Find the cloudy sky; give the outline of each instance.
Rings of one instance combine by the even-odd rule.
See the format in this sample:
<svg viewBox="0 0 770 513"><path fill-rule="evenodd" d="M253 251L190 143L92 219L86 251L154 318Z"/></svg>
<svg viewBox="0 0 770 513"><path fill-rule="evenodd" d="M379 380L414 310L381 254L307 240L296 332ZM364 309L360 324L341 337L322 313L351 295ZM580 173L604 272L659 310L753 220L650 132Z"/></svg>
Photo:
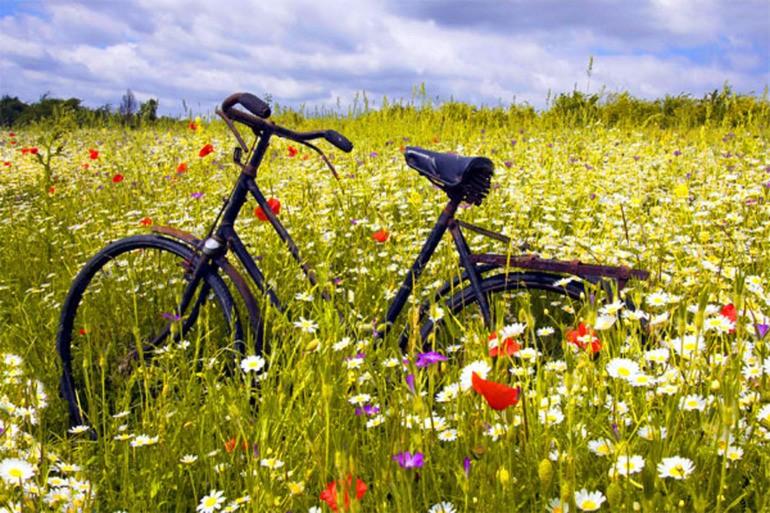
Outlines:
<svg viewBox="0 0 770 513"><path fill-rule="evenodd" d="M641 98L686 93L699 96L728 82L738 91L760 94L770 82L770 1L766 0L356 0L0 0L0 92L32 102L48 91L55 97L80 97L88 106L117 105L128 87L140 101L158 97L163 114L180 114L183 100L197 113L209 113L224 96L238 89L271 96L281 104L316 106L349 103L356 91L366 91L371 98L410 98L413 87L424 82L431 96L491 105L525 102L543 108L549 92L627 90ZM595 58L590 84L586 71L590 56Z"/></svg>

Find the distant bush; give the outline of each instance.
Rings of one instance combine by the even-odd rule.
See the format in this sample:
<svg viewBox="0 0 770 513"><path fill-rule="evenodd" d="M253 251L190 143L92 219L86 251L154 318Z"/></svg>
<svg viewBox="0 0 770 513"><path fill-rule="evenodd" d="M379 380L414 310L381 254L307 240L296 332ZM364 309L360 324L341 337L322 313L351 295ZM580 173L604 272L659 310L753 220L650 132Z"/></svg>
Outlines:
<svg viewBox="0 0 770 513"><path fill-rule="evenodd" d="M763 127L770 126L770 103L766 89L762 96L736 93L728 84L720 90L715 90L699 98L684 94L649 100L635 97L628 92L610 93L586 93L576 90L558 95L549 102L546 109L539 111L527 104L515 104L494 107L478 106L452 100L441 103L428 97L422 85L409 101L389 102L386 97L376 109L364 92L356 97L343 116L339 103L336 109L325 107L308 110L304 104L297 108L275 105L275 117L292 126L301 126L305 121L334 119L370 118L379 122L414 123L419 116L420 123L430 123L435 126L445 123L458 123L473 121L474 125L490 127L511 126L519 127L540 124L546 126L585 126L595 124L622 127L692 128L706 125L729 127L752 124ZM56 108L71 110L80 126L125 125L135 127L160 123L174 124L180 120L157 116L158 102L154 98L138 105L129 90L117 110L107 105L94 109L83 106L78 98L57 99L44 96L37 102L29 104L7 95L0 98L0 126L20 126L51 118Z"/></svg>

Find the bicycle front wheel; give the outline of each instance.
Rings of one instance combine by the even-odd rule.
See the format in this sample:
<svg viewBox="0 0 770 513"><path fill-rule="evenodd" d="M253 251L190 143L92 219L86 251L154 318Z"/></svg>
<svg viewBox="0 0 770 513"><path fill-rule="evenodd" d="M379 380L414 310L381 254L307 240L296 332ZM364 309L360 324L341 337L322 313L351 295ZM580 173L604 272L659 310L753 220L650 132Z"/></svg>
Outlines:
<svg viewBox="0 0 770 513"><path fill-rule="evenodd" d="M117 241L104 248L89 261L76 277L63 306L57 338L57 347L62 363L61 392L68 404L71 425L88 425L98 434L111 425L110 416L126 412L137 415L149 410L153 402L183 395L177 388L189 383L184 374L191 375L198 369L203 358L216 358L224 346L243 352L243 334L231 294L220 276L212 271L205 271L196 288L191 302L184 312L178 312L182 293L190 284L197 256L190 248L178 242L155 235L139 235ZM149 365L160 359L160 355L179 356L171 365Z"/></svg>
<svg viewBox="0 0 770 513"><path fill-rule="evenodd" d="M438 314L432 312L433 319L426 320L421 329L421 335L424 345L443 348L462 342L470 342L469 337L478 338L477 342L486 344L491 355L510 355L524 348L534 349L548 359L559 358L563 355L565 339L568 333L578 327L583 320L596 315L597 307L606 301L606 297L598 298L588 292L581 281L554 274L535 272L510 272L482 279L481 287L489 304L491 317L489 326L486 325L476 296L470 287L466 288L449 298Z"/></svg>

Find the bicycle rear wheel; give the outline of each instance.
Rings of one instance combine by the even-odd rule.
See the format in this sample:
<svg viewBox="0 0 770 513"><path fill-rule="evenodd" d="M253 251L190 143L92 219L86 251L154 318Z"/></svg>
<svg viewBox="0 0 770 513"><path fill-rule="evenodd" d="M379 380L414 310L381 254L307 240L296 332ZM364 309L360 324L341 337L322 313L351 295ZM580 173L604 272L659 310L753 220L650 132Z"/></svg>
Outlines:
<svg viewBox="0 0 770 513"><path fill-rule="evenodd" d="M519 349L532 348L548 360L562 357L566 338L569 332L578 328L585 318L594 317L599 306L607 302L605 297L598 298L587 292L583 283L577 279L570 280L564 276L537 272L509 272L482 279L481 286L490 306L491 326L486 327L476 296L469 286L448 299L440 320L435 314L433 320L428 320L422 325L421 336L424 344L445 348L461 341L468 342L470 336L484 339L475 341L488 345L489 355L512 355Z"/></svg>
<svg viewBox="0 0 770 513"><path fill-rule="evenodd" d="M178 309L183 291L189 284L197 256L191 249L175 241L154 235L139 235L114 242L100 251L87 263L74 280L63 307L57 338L57 347L62 363L61 392L68 403L71 425L89 425L98 433L110 424L109 417L120 412L139 413L147 410L157 399L183 395L179 388L190 381L183 379L199 369L202 358L217 357L221 348L228 347L240 354L244 349L242 329L231 294L220 276L212 271L204 272L190 305L181 315ZM173 354L179 358L164 366L148 364L159 359L159 354Z"/></svg>

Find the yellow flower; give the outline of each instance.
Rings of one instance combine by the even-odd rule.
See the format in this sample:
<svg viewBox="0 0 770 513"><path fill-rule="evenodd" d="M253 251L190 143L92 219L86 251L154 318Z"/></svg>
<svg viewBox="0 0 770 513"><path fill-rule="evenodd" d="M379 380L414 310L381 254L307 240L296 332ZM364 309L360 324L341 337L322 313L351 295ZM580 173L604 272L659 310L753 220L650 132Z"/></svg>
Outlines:
<svg viewBox="0 0 770 513"><path fill-rule="evenodd" d="M686 183L681 183L674 187L673 192L676 198L684 199L689 196L689 191L688 187Z"/></svg>

